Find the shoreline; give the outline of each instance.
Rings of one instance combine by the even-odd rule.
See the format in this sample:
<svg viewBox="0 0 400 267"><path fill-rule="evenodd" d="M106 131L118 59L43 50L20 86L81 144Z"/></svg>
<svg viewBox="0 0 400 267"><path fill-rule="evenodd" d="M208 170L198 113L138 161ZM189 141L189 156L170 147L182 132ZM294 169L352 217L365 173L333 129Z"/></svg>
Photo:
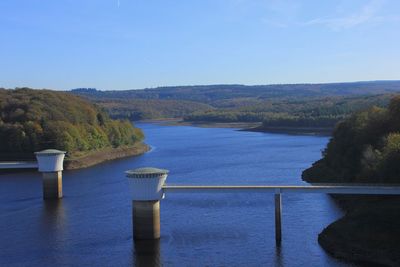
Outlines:
<svg viewBox="0 0 400 267"><path fill-rule="evenodd" d="M400 199L388 198L378 200L374 199L361 204L361 200L353 199L356 203L348 204L344 204L344 207L347 211L343 217L328 225L318 236L318 242L323 249L334 257L348 261L361 263L370 266L400 266L400 251L398 245L400 237L400 230L397 226L399 222L398 209ZM339 198L339 207L340 205L341 200Z"/></svg>
<svg viewBox="0 0 400 267"><path fill-rule="evenodd" d="M263 132L274 133L289 134L296 135L314 135L327 136L331 136L333 131L333 128L327 127L266 127L261 126L253 128L243 129L241 131Z"/></svg>
<svg viewBox="0 0 400 267"><path fill-rule="evenodd" d="M151 150L150 146L144 143L140 143L133 146L126 147L112 148L106 148L101 150L89 152L81 156L70 158L66 157L64 160L64 170L73 170L82 169L86 168L109 161L123 158L133 156L138 156L143 154ZM37 167L35 168L13 169L0 169L0 175L11 173L26 172L33 171L37 171ZM33 158L29 160L36 162L36 159Z"/></svg>
<svg viewBox="0 0 400 267"><path fill-rule="evenodd" d="M148 123L156 123L165 126L190 126L206 128L240 128L238 129L247 128L258 127L262 123L258 122L216 122L198 121L200 122L185 121L181 118L167 118L165 119L159 119L145 120L137 121L135 122Z"/></svg>
<svg viewBox="0 0 400 267"><path fill-rule="evenodd" d="M140 143L133 146L127 147L112 148L108 148L97 151L90 152L82 156L70 159L66 158L64 162L64 170L73 170L85 168L89 167L108 161L127 157L132 156L137 156L145 153L150 150L150 146L144 143Z"/></svg>
<svg viewBox="0 0 400 267"><path fill-rule="evenodd" d="M141 123L154 123L159 124L165 126L189 126L207 128L236 128L240 131L258 132L275 133L287 134L300 135L314 135L329 136L332 134L333 128L329 127L263 127L261 122L216 122L200 121L196 122L190 121L184 121L180 118L168 118L164 119L154 119L135 121Z"/></svg>
<svg viewBox="0 0 400 267"><path fill-rule="evenodd" d="M398 213L398 208L400 204L400 197L390 196L340 195L328 194L335 201L336 205L344 211L344 215L340 218L328 224L318 235L318 243L327 253L336 258L349 262L358 263L367 266L400 266L400 248L398 245L400 241L400 230L397 226L400 222L400 216ZM312 185L316 183L304 180Z"/></svg>

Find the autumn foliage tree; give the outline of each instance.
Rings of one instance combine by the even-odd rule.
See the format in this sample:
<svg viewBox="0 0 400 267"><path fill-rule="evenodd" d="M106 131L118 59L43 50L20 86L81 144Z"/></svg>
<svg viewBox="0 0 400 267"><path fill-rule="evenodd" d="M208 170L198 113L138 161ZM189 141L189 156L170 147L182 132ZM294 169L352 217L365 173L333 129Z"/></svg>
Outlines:
<svg viewBox="0 0 400 267"><path fill-rule="evenodd" d="M107 147L131 146L143 139L143 133L132 125L129 121L113 120L100 108L77 96L68 93L45 90L34 90L26 88L19 88L14 90L0 89L0 154L2 159L9 159L32 156L33 152L48 148L55 148L71 152L98 150Z"/></svg>
<svg viewBox="0 0 400 267"><path fill-rule="evenodd" d="M303 179L310 182L343 182L366 183L400 183L400 97L394 97L391 101L388 108L380 108L374 107L362 112L357 113L337 125L332 138L323 153L323 158L313 164L313 166L303 172Z"/></svg>

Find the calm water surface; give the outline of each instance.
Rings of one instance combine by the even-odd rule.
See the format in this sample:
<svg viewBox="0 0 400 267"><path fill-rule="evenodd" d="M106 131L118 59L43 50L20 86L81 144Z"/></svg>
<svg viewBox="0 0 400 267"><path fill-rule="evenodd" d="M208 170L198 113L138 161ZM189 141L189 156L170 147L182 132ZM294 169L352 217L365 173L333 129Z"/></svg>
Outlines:
<svg viewBox="0 0 400 267"><path fill-rule="evenodd" d="M352 266L336 260L325 253L318 244L317 235L326 226L341 216L341 212L327 196L318 194L298 194L283 195L283 233L282 248L276 249L274 237L274 216L273 195L241 193L229 194L168 194L161 204L162 239L152 244L134 244L132 240L131 205L124 170L146 166L170 169L169 184L245 184L298 185L305 184L300 180L301 171L319 158L329 138L324 137L242 132L231 129L162 126L154 124L137 124L145 131L147 143L153 147L152 151L142 156L113 161L82 170L64 171L64 197L61 201L46 202L42 200L41 177L37 172L0 175L0 266L224 266Z"/></svg>

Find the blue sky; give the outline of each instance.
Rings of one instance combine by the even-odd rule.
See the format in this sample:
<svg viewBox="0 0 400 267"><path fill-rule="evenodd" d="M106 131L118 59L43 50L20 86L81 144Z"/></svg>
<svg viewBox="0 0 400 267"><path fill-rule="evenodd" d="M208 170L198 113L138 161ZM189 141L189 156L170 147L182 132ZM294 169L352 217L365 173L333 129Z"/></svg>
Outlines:
<svg viewBox="0 0 400 267"><path fill-rule="evenodd" d="M36 88L69 89L79 87L95 87L99 89L129 89L173 85L216 84L227 83L243 84L306 83L390 79L400 79L400 0L337 1L219 0L142 0L0 0L0 87L11 88L25 86Z"/></svg>

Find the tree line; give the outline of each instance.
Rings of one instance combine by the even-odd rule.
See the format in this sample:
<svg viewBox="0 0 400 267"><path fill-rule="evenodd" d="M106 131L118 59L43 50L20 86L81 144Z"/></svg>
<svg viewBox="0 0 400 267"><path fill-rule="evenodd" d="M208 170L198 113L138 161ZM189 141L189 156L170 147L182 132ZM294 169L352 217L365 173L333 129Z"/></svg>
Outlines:
<svg viewBox="0 0 400 267"><path fill-rule="evenodd" d="M126 118L132 120L169 118L183 118L187 121L196 122L263 122L264 127L332 127L339 121L356 111L362 110L375 105L382 107L386 106L393 94L400 91L400 81L377 81L373 82L338 83L324 84L285 84L250 86L240 85L210 85L163 87L140 90L124 90L102 91L91 88L83 88L72 90L73 94L83 96L105 108L113 118Z"/></svg>
<svg viewBox="0 0 400 267"><path fill-rule="evenodd" d="M184 121L207 122L262 122L263 127L267 128L272 127L322 127L333 128L336 123L348 117L354 112L366 109L372 106L378 106L383 107L387 105L393 95L389 94L382 95L349 97L331 97L308 99L271 101L267 100L262 101L253 99L251 100L247 99L240 101L239 99L231 100L235 104L228 105L229 101L224 101L224 105L229 108L220 108L212 110L200 111L184 116Z"/></svg>

